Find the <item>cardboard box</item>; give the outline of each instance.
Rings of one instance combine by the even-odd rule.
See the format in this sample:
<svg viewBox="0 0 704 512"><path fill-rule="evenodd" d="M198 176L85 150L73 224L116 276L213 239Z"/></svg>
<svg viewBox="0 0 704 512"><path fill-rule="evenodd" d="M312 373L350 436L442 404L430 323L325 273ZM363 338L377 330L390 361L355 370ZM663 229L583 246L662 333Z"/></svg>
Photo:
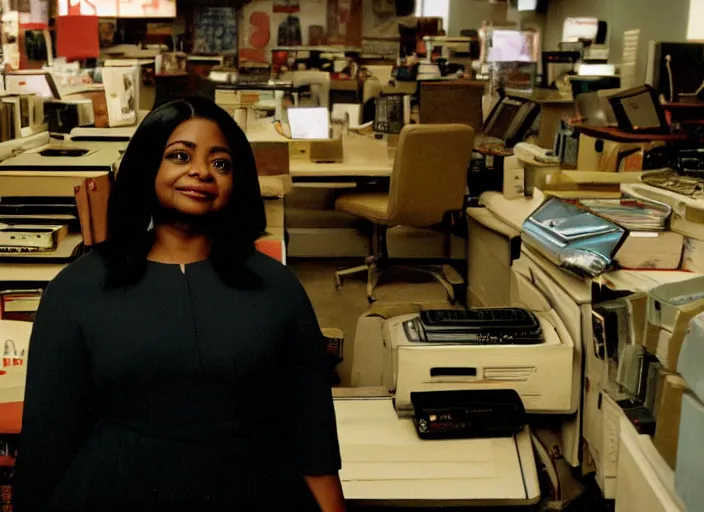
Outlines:
<svg viewBox="0 0 704 512"><path fill-rule="evenodd" d="M340 163L344 161L343 154L343 143L341 138L336 139L312 140L291 140L289 143L289 155L291 159L306 159L313 162Z"/></svg>
<svg viewBox="0 0 704 512"><path fill-rule="evenodd" d="M682 402L682 398L687 386L681 376L674 374L666 374L664 379L659 397L656 404L656 428L653 442L658 451L671 468L675 469L676 465Z"/></svg>

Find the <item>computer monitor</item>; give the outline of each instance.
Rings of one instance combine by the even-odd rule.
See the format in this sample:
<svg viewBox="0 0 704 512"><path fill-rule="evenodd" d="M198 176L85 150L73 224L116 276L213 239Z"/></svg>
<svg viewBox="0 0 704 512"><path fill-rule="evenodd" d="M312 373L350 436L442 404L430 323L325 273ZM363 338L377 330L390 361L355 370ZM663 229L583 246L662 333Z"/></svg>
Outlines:
<svg viewBox="0 0 704 512"><path fill-rule="evenodd" d="M13 94L37 94L46 99L61 99L58 89L51 74L47 72L39 70L26 70L24 71L14 71L5 75L5 88L8 93Z"/></svg>
<svg viewBox="0 0 704 512"><path fill-rule="evenodd" d="M562 41L567 42L577 42L581 40L586 40L595 41L599 32L599 20L594 17L566 17L563 26L563 30Z"/></svg>
<svg viewBox="0 0 704 512"><path fill-rule="evenodd" d="M683 95L694 95L704 83L704 43L675 43L650 41L646 72L646 83L650 85L668 102L674 102L683 101Z"/></svg>
<svg viewBox="0 0 704 512"><path fill-rule="evenodd" d="M539 112L539 106L533 102L520 100L511 98L503 98L494 108L489 115L484 125L483 130L485 136L502 139L507 147L512 147L517 143L522 141L535 120Z"/></svg>
<svg viewBox="0 0 704 512"><path fill-rule="evenodd" d="M329 110L324 107L296 107L287 109L288 122L292 139L330 139L330 125Z"/></svg>
<svg viewBox="0 0 704 512"><path fill-rule="evenodd" d="M490 41L487 58L487 62L530 62L534 60L526 33L516 30L509 30L495 29L490 31Z"/></svg>

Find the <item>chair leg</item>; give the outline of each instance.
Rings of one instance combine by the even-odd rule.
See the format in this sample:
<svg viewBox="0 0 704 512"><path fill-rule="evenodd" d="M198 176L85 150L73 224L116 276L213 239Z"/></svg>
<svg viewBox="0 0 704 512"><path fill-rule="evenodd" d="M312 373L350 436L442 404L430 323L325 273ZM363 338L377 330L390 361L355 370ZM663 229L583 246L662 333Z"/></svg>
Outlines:
<svg viewBox="0 0 704 512"><path fill-rule="evenodd" d="M357 266L338 270L335 274L336 282L336 287L339 291L343 283L343 278L365 271L367 272L367 297L369 302L372 303L376 300L373 293L379 279L378 271L379 263L385 260L388 254L386 242L386 231L388 227L374 224L371 239L372 254L366 258L364 264Z"/></svg>
<svg viewBox="0 0 704 512"><path fill-rule="evenodd" d="M463 284L463 279L459 275L450 265L424 266L400 265L402 266L394 266L392 270L415 272L431 276L444 287L448 300L451 304L455 304L456 300L454 285Z"/></svg>
<svg viewBox="0 0 704 512"><path fill-rule="evenodd" d="M367 280L367 299L370 304L374 303L376 300L374 293L376 287L380 276L380 272L378 270L378 265L377 261L373 261L368 267Z"/></svg>

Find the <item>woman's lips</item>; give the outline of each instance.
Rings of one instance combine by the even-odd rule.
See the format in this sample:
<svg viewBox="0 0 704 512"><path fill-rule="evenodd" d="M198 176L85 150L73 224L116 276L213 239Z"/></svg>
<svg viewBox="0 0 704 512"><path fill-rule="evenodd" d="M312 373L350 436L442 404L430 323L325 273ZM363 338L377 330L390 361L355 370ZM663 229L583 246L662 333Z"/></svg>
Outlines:
<svg viewBox="0 0 704 512"><path fill-rule="evenodd" d="M190 198L198 200L210 200L214 199L217 195L215 192L209 189L198 187L181 187L176 189L177 191Z"/></svg>

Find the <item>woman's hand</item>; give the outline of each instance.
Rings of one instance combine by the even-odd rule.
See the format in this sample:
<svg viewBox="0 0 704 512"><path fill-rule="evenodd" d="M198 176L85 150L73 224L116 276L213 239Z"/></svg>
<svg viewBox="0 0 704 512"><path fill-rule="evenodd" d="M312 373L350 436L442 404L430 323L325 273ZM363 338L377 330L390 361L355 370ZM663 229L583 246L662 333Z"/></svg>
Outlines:
<svg viewBox="0 0 704 512"><path fill-rule="evenodd" d="M304 476L307 484L320 508L321 512L345 512L346 508L340 480L338 474L333 475L309 476Z"/></svg>

